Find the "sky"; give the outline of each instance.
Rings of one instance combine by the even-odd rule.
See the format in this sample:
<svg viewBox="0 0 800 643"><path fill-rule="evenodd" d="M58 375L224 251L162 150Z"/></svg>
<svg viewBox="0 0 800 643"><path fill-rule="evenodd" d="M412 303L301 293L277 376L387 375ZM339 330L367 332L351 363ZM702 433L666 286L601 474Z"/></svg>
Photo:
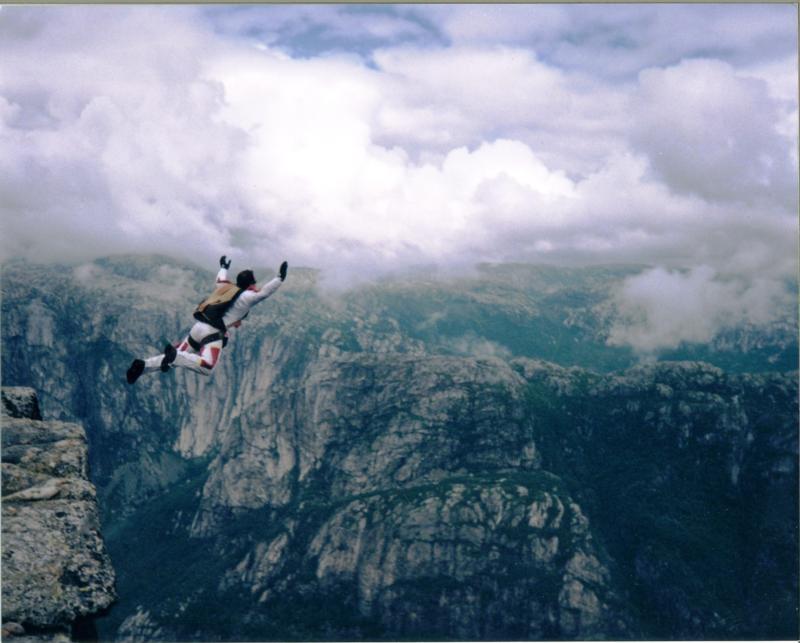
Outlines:
<svg viewBox="0 0 800 643"><path fill-rule="evenodd" d="M797 7L777 4L469 5L318 5L4 6L0 9L0 259L82 262L115 253L161 253L213 268L222 253L234 259L234 268L280 264L317 267L340 286L421 266L459 272L482 261L568 264L639 263L652 267L625 284L618 305L628 316L617 325L615 340L647 350L706 336L733 322L769 323L788 300L785 285L798 271L798 198ZM687 308L683 320L668 321L675 305ZM685 319L714 320L702 333Z"/></svg>

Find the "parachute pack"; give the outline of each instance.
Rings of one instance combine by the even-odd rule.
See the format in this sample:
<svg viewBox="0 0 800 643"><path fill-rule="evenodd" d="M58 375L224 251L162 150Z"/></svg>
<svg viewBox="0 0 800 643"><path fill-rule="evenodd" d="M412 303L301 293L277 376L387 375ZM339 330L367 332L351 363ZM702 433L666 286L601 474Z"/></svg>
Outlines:
<svg viewBox="0 0 800 643"><path fill-rule="evenodd" d="M196 320L209 324L224 333L226 329L223 319L224 315L244 290L234 284L228 283L224 283L215 289L214 292L198 305L193 315Z"/></svg>

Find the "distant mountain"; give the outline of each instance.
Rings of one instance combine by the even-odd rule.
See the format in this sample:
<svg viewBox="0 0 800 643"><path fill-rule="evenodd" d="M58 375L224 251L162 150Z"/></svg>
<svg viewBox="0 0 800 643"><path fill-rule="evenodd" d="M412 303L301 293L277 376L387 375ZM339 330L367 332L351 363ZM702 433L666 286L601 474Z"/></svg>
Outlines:
<svg viewBox="0 0 800 643"><path fill-rule="evenodd" d="M132 357L145 356L187 332L193 307L210 289L214 274L164 257L115 257L76 267L10 263L3 267L3 383L36 387L51 417L83 421L89 437L92 475L100 496L104 532L118 576L119 602L99 625L101 637L162 640L455 639L797 638L797 328L742 328L703 346L688 346L673 352L674 361L639 366L632 351L605 343L614 318L613 293L638 267L567 269L518 265L484 267L460 280L426 278L386 281L335 295L320 287L316 271L291 269L283 289L247 317L210 379L179 371L142 377L132 388L123 379Z"/></svg>

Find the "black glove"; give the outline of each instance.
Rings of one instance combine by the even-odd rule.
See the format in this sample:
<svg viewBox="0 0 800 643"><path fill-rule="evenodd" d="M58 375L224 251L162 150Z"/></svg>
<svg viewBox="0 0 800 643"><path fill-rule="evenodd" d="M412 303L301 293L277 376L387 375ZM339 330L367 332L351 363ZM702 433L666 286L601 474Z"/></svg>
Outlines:
<svg viewBox="0 0 800 643"><path fill-rule="evenodd" d="M220 259L220 266L227 269L229 268L231 264L231 260L226 261L226 257L224 254Z"/></svg>
<svg viewBox="0 0 800 643"><path fill-rule="evenodd" d="M288 268L288 264L285 260L281 265L280 267L279 274L281 281L285 280Z"/></svg>

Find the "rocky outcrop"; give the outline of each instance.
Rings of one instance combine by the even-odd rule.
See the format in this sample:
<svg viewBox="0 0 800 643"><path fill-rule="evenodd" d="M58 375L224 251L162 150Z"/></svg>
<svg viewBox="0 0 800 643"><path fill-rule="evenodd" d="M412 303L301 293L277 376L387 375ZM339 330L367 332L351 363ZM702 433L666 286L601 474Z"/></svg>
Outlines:
<svg viewBox="0 0 800 643"><path fill-rule="evenodd" d="M76 620L81 622L110 606L115 599L114 572L100 532L95 489L87 476L87 448L85 432L80 425L56 421L42 421L34 390L14 387L2 389L2 613L4 636L34 636L43 639L68 640Z"/></svg>
<svg viewBox="0 0 800 643"><path fill-rule="evenodd" d="M32 420L42 420L38 399L34 391L25 387L2 387L2 417L11 418L26 418Z"/></svg>
<svg viewBox="0 0 800 643"><path fill-rule="evenodd" d="M252 401L250 406L237 418L237 432L222 443L203 492L203 501L192 533L197 536L208 535L235 510L286 507L302 488L324 488L328 497L334 501L354 495L432 482L460 473L511 468L529 470L537 467L537 454L530 422L526 423L523 402L524 380L502 361L441 357L418 358L404 355L375 356L349 353L312 361L297 379L285 373L283 382Z"/></svg>
<svg viewBox="0 0 800 643"><path fill-rule="evenodd" d="M516 359L511 364L529 383L529 398L540 419L536 436L544 467L570 476L581 502L621 570L634 606L647 616L653 638L707 639L712 638L794 638L797 632L798 560L798 482L797 373L731 374L708 364L696 362L667 362L639 366L620 373L599 374L579 369L567 369L540 360Z"/></svg>
<svg viewBox="0 0 800 643"><path fill-rule="evenodd" d="M454 638L461 640L615 639L631 633L613 590L609 570L599 559L586 518L577 504L557 488L557 478L541 474L529 476L512 475L491 480L449 481L405 492L383 494L350 502L323 524L309 545L307 557L319 588L354 585L358 610L364 617L376 619L390 632L423 639Z"/></svg>

